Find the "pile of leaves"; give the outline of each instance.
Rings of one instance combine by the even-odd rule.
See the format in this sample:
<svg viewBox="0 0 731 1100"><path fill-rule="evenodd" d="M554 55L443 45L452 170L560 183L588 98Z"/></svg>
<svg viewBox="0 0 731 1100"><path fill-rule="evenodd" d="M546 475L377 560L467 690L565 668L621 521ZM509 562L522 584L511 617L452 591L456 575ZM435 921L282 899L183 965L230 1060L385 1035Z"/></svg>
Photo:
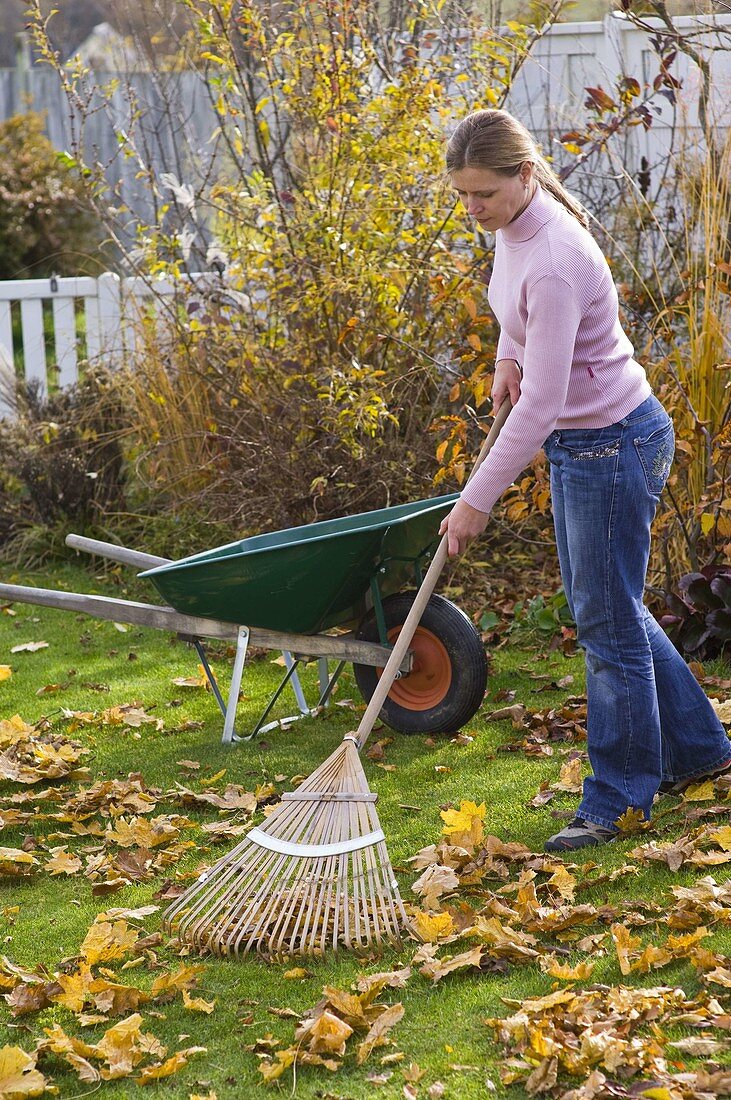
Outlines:
<svg viewBox="0 0 731 1100"><path fill-rule="evenodd" d="M0 987L14 1017L26 1017L55 1004L72 1013L81 1027L112 1023L95 1044L70 1035L59 1023L44 1028L45 1038L39 1040L31 1053L10 1045L0 1050L0 1096L38 1095L52 1083L46 1076L60 1060L68 1064L78 1075L80 1081L87 1084L135 1076L135 1083L143 1084L170 1076L186 1065L191 1057L206 1050L196 1045L170 1054L152 1033L142 1031L143 1017L137 1010L144 1005L162 1005L181 995L184 1006L192 1011L211 1013L216 1004L191 995L191 990L205 970L204 965L181 965L173 973L165 970L153 949L161 943L160 933L142 937L136 924L159 909L153 905L134 910L114 909L99 914L83 940L77 956L64 960L56 971L51 971L39 964L32 971L15 965L5 956L0 957ZM147 971L160 971L147 991L122 982L110 966L120 964L123 971L144 964ZM113 1024L112 1017L125 1017Z"/></svg>
<svg viewBox="0 0 731 1100"><path fill-rule="evenodd" d="M248 826L257 808L272 800L276 792L273 784L259 784L252 793L234 782L222 785L226 770L200 780L200 791L178 782L167 791L148 787L140 773L132 773L125 779L107 779L66 791L66 781L90 779L89 770L77 766L80 758L91 751L66 735L84 726L115 726L134 735L141 725L151 725L160 732L163 721L146 713L138 703L92 712L61 710L67 732L55 731L47 719L31 727L19 715L0 723L0 778L25 786L54 781L39 791L19 791L0 797L0 831L20 826L44 829L43 833L26 834L21 847L0 847L0 872L5 875L82 875L89 881L94 897L112 893L130 884L148 882L183 859L191 849L240 835ZM199 822L177 811L194 811L213 807L223 820ZM167 898L184 889L180 883L168 886ZM154 814L159 805L173 807L173 812ZM181 764L195 773L197 762L187 761ZM186 838L197 831L200 842Z"/></svg>

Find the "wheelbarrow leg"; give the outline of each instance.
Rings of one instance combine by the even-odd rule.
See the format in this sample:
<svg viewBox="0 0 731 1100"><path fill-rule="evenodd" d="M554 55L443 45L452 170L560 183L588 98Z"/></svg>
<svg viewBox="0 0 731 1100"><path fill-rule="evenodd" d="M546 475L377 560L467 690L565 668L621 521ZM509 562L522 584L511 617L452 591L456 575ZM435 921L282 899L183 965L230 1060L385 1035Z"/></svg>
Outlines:
<svg viewBox="0 0 731 1100"><path fill-rule="evenodd" d="M309 715L310 709L306 701L296 668L299 661L292 656L291 652L283 649L282 653L287 669L291 671L291 682L296 701L301 715ZM277 697L285 685L286 677L277 693ZM266 714L262 716L262 722L268 713L270 708L268 708Z"/></svg>
<svg viewBox="0 0 731 1100"><path fill-rule="evenodd" d="M206 678L222 713L225 719L227 707L222 695L213 671L210 665L203 645L200 639L194 639L193 644L201 662Z"/></svg>
<svg viewBox="0 0 731 1100"><path fill-rule="evenodd" d="M310 715L311 709L307 706L297 672L297 668L300 662L287 651L283 651L283 656L287 667L287 671L250 734L245 737L236 737L237 741L249 740L258 734L277 727L286 728L288 724ZM264 724L273 707L285 688L291 681L300 710L300 714L277 720L267 725Z"/></svg>
<svg viewBox="0 0 731 1100"><path fill-rule="evenodd" d="M328 662L325 657L318 660L320 694L316 705L311 708L307 705L296 669L300 661L288 651L283 651L287 672L278 687L258 721L253 731L245 738L239 737L235 740L247 740L259 733L265 733L274 728L286 729L295 722L302 718L314 716L322 707L327 705L330 696L347 662L343 661L339 662L332 676L329 676ZM275 703L286 686L291 681L300 711L299 714L289 716L264 724Z"/></svg>
<svg viewBox="0 0 731 1100"><path fill-rule="evenodd" d="M346 661L339 661L331 678L329 674L328 662L326 658L320 658L318 662L319 668L320 696L315 709L318 709L327 705L331 694L342 672L346 665Z"/></svg>
<svg viewBox="0 0 731 1100"><path fill-rule="evenodd" d="M230 744L233 740L243 740L236 736L234 730L235 720L239 694L248 645L250 633L248 627L240 626L238 632L236 653L230 685L222 738L223 744Z"/></svg>

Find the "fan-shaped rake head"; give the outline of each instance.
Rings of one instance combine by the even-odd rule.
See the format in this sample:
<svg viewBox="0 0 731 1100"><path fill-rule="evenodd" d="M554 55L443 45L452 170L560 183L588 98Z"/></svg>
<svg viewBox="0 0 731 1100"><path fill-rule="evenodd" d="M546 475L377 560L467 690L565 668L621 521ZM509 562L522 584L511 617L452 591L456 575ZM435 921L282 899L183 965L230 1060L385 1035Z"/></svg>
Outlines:
<svg viewBox="0 0 731 1100"><path fill-rule="evenodd" d="M330 947L366 948L387 942L399 943L407 920L375 808L376 795L369 792L356 745L349 737L294 793L284 795L281 803L259 828L252 829L237 846L187 889L165 913L165 929L192 947L225 955L255 951L277 958L324 953Z"/></svg>

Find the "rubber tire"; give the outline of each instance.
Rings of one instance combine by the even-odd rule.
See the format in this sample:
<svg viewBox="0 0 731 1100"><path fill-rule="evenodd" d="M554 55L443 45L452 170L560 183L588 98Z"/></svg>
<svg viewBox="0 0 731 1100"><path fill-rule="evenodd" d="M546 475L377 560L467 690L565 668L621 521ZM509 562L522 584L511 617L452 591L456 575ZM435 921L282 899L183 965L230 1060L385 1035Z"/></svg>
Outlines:
<svg viewBox="0 0 731 1100"><path fill-rule="evenodd" d="M378 718L391 728L405 734L456 732L472 718L481 705L487 685L488 663L482 639L470 619L455 605L443 597L435 595L430 598L419 625L434 635L445 648L451 668L451 682L443 698L429 709L411 709L387 696ZM403 624L415 598L416 592L403 592L388 598L383 603L387 630ZM357 685L365 701L369 701L378 682L377 668L354 663L353 668ZM380 642L375 614L372 610L360 623L356 636L364 641ZM408 677L403 677L399 683L408 684Z"/></svg>

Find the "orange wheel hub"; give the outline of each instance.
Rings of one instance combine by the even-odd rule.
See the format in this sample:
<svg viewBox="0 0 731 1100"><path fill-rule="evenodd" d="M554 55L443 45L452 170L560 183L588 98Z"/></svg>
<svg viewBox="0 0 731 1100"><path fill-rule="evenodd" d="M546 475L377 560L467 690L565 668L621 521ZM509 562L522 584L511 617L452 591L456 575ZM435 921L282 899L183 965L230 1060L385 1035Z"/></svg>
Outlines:
<svg viewBox="0 0 731 1100"><path fill-rule="evenodd" d="M423 627L418 626L410 647L413 653L413 664L411 672L394 682L388 695L391 700L405 709L416 711L425 711L433 708L443 701L449 690L452 679L452 666L446 648L437 636ZM388 630L388 639L391 644L395 643L401 631L401 625ZM379 678L384 670L376 669Z"/></svg>

